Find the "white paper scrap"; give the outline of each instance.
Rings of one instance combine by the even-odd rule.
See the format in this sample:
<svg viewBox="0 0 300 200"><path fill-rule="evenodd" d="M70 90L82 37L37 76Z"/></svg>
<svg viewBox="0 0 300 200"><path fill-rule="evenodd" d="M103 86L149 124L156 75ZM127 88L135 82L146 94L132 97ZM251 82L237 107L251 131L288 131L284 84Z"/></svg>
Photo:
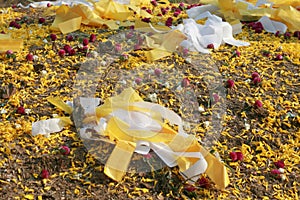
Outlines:
<svg viewBox="0 0 300 200"><path fill-rule="evenodd" d="M32 135L35 136L39 134L46 135L44 136L49 137L51 132L52 133L53 133L61 131L64 127L64 125L61 120L62 119L56 118L52 118L54 119L43 120L35 122L32 123Z"/></svg>
<svg viewBox="0 0 300 200"><path fill-rule="evenodd" d="M272 20L268 17L266 16L261 17L258 21L259 23L260 21L265 31L266 30L267 32L274 33L274 34L278 31L282 33L285 33L287 29L287 26L283 23L276 21Z"/></svg>

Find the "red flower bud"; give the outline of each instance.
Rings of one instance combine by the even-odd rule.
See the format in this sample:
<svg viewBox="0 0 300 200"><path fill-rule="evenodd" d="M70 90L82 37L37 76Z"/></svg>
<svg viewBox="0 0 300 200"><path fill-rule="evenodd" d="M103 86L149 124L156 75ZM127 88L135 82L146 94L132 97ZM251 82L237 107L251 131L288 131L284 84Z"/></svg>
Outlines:
<svg viewBox="0 0 300 200"><path fill-rule="evenodd" d="M39 18L39 23L41 24L45 23L45 18Z"/></svg>
<svg viewBox="0 0 300 200"><path fill-rule="evenodd" d="M239 57L241 53L237 50L235 50L234 54L238 57Z"/></svg>
<svg viewBox="0 0 300 200"><path fill-rule="evenodd" d="M75 49L71 48L69 52L69 55L72 56L76 54L76 53Z"/></svg>
<svg viewBox="0 0 300 200"><path fill-rule="evenodd" d="M263 107L263 105L261 101L260 100L256 100L254 104L254 107L259 108Z"/></svg>
<svg viewBox="0 0 300 200"><path fill-rule="evenodd" d="M123 49L122 48L120 44L116 44L115 46L115 50L118 52L119 52Z"/></svg>
<svg viewBox="0 0 300 200"><path fill-rule="evenodd" d="M209 49L214 49L214 45L212 44L208 44L207 47Z"/></svg>
<svg viewBox="0 0 300 200"><path fill-rule="evenodd" d="M17 108L16 113L18 114L25 115L26 114L25 109L23 106L21 106Z"/></svg>
<svg viewBox="0 0 300 200"><path fill-rule="evenodd" d="M64 57L66 53L64 49L61 49L61 51L60 49L58 53L60 57Z"/></svg>
<svg viewBox="0 0 300 200"><path fill-rule="evenodd" d="M49 171L45 169L43 169L41 173L41 178L44 179L48 179L50 175L49 176Z"/></svg>
<svg viewBox="0 0 300 200"><path fill-rule="evenodd" d="M65 44L64 49L69 55L70 53L70 52L72 49L70 45L66 45Z"/></svg>
<svg viewBox="0 0 300 200"><path fill-rule="evenodd" d="M74 39L72 35L67 35L66 38L67 41L73 41Z"/></svg>
<svg viewBox="0 0 300 200"><path fill-rule="evenodd" d="M162 70L157 68L154 70L154 74L157 76L161 76L160 75L162 72Z"/></svg>
<svg viewBox="0 0 300 200"><path fill-rule="evenodd" d="M230 154L229 155L232 161L237 161L238 159L237 153L235 152L230 152Z"/></svg>
<svg viewBox="0 0 300 200"><path fill-rule="evenodd" d="M283 56L280 54L279 54L276 56L276 60L283 60Z"/></svg>
<svg viewBox="0 0 300 200"><path fill-rule="evenodd" d="M244 154L243 156L242 152L236 152L237 158L237 160L242 161L244 158Z"/></svg>
<svg viewBox="0 0 300 200"><path fill-rule="evenodd" d="M210 187L210 184L207 178L203 177L202 177L196 182L198 183L200 187L205 188L206 188L206 189Z"/></svg>
<svg viewBox="0 0 300 200"><path fill-rule="evenodd" d="M235 85L233 80L229 79L228 81L227 79L227 87L229 88L233 88L234 86Z"/></svg>
<svg viewBox="0 0 300 200"><path fill-rule="evenodd" d="M50 39L53 41L55 41L57 38L56 34L50 34Z"/></svg>
<svg viewBox="0 0 300 200"><path fill-rule="evenodd" d="M188 87L190 84L190 82L188 78L184 78L181 83L181 86L184 87Z"/></svg>
<svg viewBox="0 0 300 200"><path fill-rule="evenodd" d="M91 34L90 37L89 41L91 42L95 42L96 40L97 39L95 34Z"/></svg>
<svg viewBox="0 0 300 200"><path fill-rule="evenodd" d="M82 42L84 46L88 45L89 44L89 40L86 38L84 38Z"/></svg>
<svg viewBox="0 0 300 200"><path fill-rule="evenodd" d="M253 81L254 84L257 84L261 82L261 78L258 76L254 78Z"/></svg>
<svg viewBox="0 0 300 200"><path fill-rule="evenodd" d="M195 191L196 189L194 186L190 185L186 185L184 188L186 191L191 192Z"/></svg>
<svg viewBox="0 0 300 200"><path fill-rule="evenodd" d="M28 55L27 53L26 59L29 61L33 61L34 59L33 55L30 53Z"/></svg>
<svg viewBox="0 0 300 200"><path fill-rule="evenodd" d="M255 77L259 77L259 74L257 72L253 72L252 75L252 81Z"/></svg>
<svg viewBox="0 0 300 200"><path fill-rule="evenodd" d="M60 152L64 155L68 155L70 152L70 148L67 146L61 146L60 148Z"/></svg>
<svg viewBox="0 0 300 200"><path fill-rule="evenodd" d="M274 163L277 168L284 168L285 164L284 165L284 161L280 160Z"/></svg>
<svg viewBox="0 0 300 200"><path fill-rule="evenodd" d="M136 84L139 85L142 83L142 79L140 78L136 78L135 81Z"/></svg>
<svg viewBox="0 0 300 200"><path fill-rule="evenodd" d="M271 174L276 175L277 175L281 174L279 170L277 169L273 169L272 171L271 169Z"/></svg>

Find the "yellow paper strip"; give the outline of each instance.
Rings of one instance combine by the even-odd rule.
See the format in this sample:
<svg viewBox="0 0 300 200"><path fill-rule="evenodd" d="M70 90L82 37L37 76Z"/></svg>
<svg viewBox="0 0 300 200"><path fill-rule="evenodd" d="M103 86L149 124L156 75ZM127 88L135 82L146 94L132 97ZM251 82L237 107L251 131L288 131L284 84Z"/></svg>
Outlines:
<svg viewBox="0 0 300 200"><path fill-rule="evenodd" d="M0 51L8 51L6 50L18 51L22 49L23 47L23 40L21 39L0 39Z"/></svg>
<svg viewBox="0 0 300 200"><path fill-rule="evenodd" d="M126 172L131 159L133 153L135 149L136 148L132 146L128 143L123 141L117 141L116 145L109 158L106 164L104 169L104 173L113 179L117 181L121 181Z"/></svg>
<svg viewBox="0 0 300 200"><path fill-rule="evenodd" d="M69 114L71 114L73 110L73 108L68 105L64 102L58 97L48 97L47 100L49 102L58 108L64 111Z"/></svg>

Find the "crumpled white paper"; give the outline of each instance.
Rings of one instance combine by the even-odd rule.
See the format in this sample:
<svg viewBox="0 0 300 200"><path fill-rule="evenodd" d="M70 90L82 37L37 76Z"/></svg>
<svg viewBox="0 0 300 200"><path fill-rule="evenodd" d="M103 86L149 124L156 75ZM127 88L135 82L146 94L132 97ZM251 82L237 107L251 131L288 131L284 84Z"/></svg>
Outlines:
<svg viewBox="0 0 300 200"><path fill-rule="evenodd" d="M47 137L49 137L51 133L59 132L60 131L64 128L64 124L62 123L61 119L57 118L52 118L54 119L40 120L42 121L33 122L32 125L32 135L35 136L39 134L43 135Z"/></svg>
<svg viewBox="0 0 300 200"><path fill-rule="evenodd" d="M192 51L197 51L203 53L211 53L207 48L207 44L213 44L216 49L222 44L225 43L235 46L246 46L250 45L250 43L234 39L232 33L232 26L227 22L223 22L221 18L215 15L212 15L209 11L204 12L199 15L195 15L192 7L191 12L187 11L188 13L193 15L191 16L196 16L195 19L190 18L183 20L183 24L178 25L175 29L179 30L186 35L188 39L183 41L180 45ZM208 17L204 25L197 24L195 20L196 20Z"/></svg>
<svg viewBox="0 0 300 200"><path fill-rule="evenodd" d="M260 21L265 31L272 33L276 33L278 31L281 33L285 33L287 29L287 27L284 23L272 20L268 17L266 16L261 17L258 21L259 23Z"/></svg>

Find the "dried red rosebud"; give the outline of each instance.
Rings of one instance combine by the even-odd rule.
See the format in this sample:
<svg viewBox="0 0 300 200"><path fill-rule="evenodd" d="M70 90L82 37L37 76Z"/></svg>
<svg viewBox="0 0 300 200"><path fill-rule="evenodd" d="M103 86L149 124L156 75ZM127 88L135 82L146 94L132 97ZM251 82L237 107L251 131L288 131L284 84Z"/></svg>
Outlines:
<svg viewBox="0 0 300 200"><path fill-rule="evenodd" d="M39 18L39 23L41 24L45 23L46 19L45 21L45 18Z"/></svg>
<svg viewBox="0 0 300 200"><path fill-rule="evenodd" d="M64 57L66 53L67 52L63 49L60 49L58 53L60 57Z"/></svg>
<svg viewBox="0 0 300 200"><path fill-rule="evenodd" d="M70 45L65 45L64 48L65 51L69 54L72 49Z"/></svg>
<svg viewBox="0 0 300 200"><path fill-rule="evenodd" d="M284 165L284 161L280 160L274 163L277 168L284 168L285 164Z"/></svg>
<svg viewBox="0 0 300 200"><path fill-rule="evenodd" d="M55 41L57 38L56 34L50 34L50 39L53 41Z"/></svg>
<svg viewBox="0 0 300 200"><path fill-rule="evenodd" d="M72 35L67 35L66 38L67 41L73 41L74 39Z"/></svg>
<svg viewBox="0 0 300 200"><path fill-rule="evenodd" d="M68 54L71 56L75 55L76 53L75 49L71 48Z"/></svg>
<svg viewBox="0 0 300 200"><path fill-rule="evenodd" d="M84 38L82 42L83 45L85 46L89 44L89 40L86 38Z"/></svg>
<svg viewBox="0 0 300 200"><path fill-rule="evenodd" d="M170 17L166 20L165 25L169 27L172 26L173 19L174 18Z"/></svg>
<svg viewBox="0 0 300 200"><path fill-rule="evenodd" d="M280 31L276 31L275 36L278 37L282 34L281 33Z"/></svg>
<svg viewBox="0 0 300 200"><path fill-rule="evenodd" d="M142 21L148 23L152 22L151 21L151 19L149 18L143 18Z"/></svg>
<svg viewBox="0 0 300 200"><path fill-rule="evenodd" d="M293 35L294 37L298 37L299 39L300 35L300 31L295 31Z"/></svg>
<svg viewBox="0 0 300 200"><path fill-rule="evenodd" d="M255 77L259 77L259 73L255 72L253 72L252 75L252 81Z"/></svg>
<svg viewBox="0 0 300 200"><path fill-rule="evenodd" d="M189 192L192 192L196 190L196 187L195 187L191 185L187 185L184 187L184 191L185 190Z"/></svg>
<svg viewBox="0 0 300 200"><path fill-rule="evenodd" d="M161 12L163 16L164 15L167 13L167 9L163 8L161 8Z"/></svg>
<svg viewBox="0 0 300 200"><path fill-rule="evenodd" d="M203 177L202 177L196 182L198 183L200 187L205 188L206 188L206 189L210 187L210 184L207 178Z"/></svg>
<svg viewBox="0 0 300 200"><path fill-rule="evenodd" d="M16 113L18 114L25 115L26 114L25 109L23 106L21 106L17 108Z"/></svg>
<svg viewBox="0 0 300 200"><path fill-rule="evenodd" d="M237 50L235 50L234 55L236 55L238 57L242 54Z"/></svg>
<svg viewBox="0 0 300 200"><path fill-rule="evenodd" d="M213 96L213 101L216 103L220 101L220 96L217 94L215 93L211 96Z"/></svg>
<svg viewBox="0 0 300 200"><path fill-rule="evenodd" d="M253 83L256 85L261 82L261 78L258 76L253 79Z"/></svg>
<svg viewBox="0 0 300 200"><path fill-rule="evenodd" d="M261 101L260 100L256 100L254 104L254 107L259 108L263 107L263 105Z"/></svg>
<svg viewBox="0 0 300 200"><path fill-rule="evenodd" d="M34 59L33 55L30 53L29 54L28 53L26 57L27 61L33 61Z"/></svg>
<svg viewBox="0 0 300 200"><path fill-rule="evenodd" d="M233 80L229 79L228 81L227 79L227 87L229 88L233 88L235 84Z"/></svg>
<svg viewBox="0 0 300 200"><path fill-rule="evenodd" d="M13 53L13 51L11 50L7 50L6 53L6 55L12 55Z"/></svg>
<svg viewBox="0 0 300 200"><path fill-rule="evenodd" d="M173 16L175 17L179 16L180 13L178 12L174 12Z"/></svg>
<svg viewBox="0 0 300 200"><path fill-rule="evenodd" d="M147 159L151 159L152 158L152 154L149 153L142 156Z"/></svg>
<svg viewBox="0 0 300 200"><path fill-rule="evenodd" d="M184 7L184 3L182 2L180 2L179 5L179 7Z"/></svg>
<svg viewBox="0 0 300 200"><path fill-rule="evenodd" d="M255 33L262 33L263 29L261 28L255 28Z"/></svg>
<svg viewBox="0 0 300 200"><path fill-rule="evenodd" d="M181 86L184 87L188 87L190 84L190 82L188 78L184 78L181 83Z"/></svg>
<svg viewBox="0 0 300 200"><path fill-rule="evenodd" d="M50 177L49 172L48 170L44 169L43 169L41 173L41 178L44 179L48 179Z"/></svg>
<svg viewBox="0 0 300 200"><path fill-rule="evenodd" d="M141 48L142 47L138 44L137 44L135 45L134 46L134 50L140 50Z"/></svg>
<svg viewBox="0 0 300 200"><path fill-rule="evenodd" d="M47 7L51 7L53 5L51 3L47 3Z"/></svg>
<svg viewBox="0 0 300 200"><path fill-rule="evenodd" d="M237 158L237 160L242 161L244 158L244 156L242 152L236 152Z"/></svg>
<svg viewBox="0 0 300 200"><path fill-rule="evenodd" d="M281 54L277 54L279 55L276 55L276 60L283 60L283 56Z"/></svg>
<svg viewBox="0 0 300 200"><path fill-rule="evenodd" d="M157 69L154 70L154 74L157 76L161 76L160 75L162 72L162 70L157 68Z"/></svg>
<svg viewBox="0 0 300 200"><path fill-rule="evenodd" d="M212 44L208 44L207 47L209 49L214 49L214 45Z"/></svg>
<svg viewBox="0 0 300 200"><path fill-rule="evenodd" d="M149 9L147 9L146 12L150 14L152 14L152 11Z"/></svg>
<svg viewBox="0 0 300 200"><path fill-rule="evenodd" d="M9 27L15 27L17 24L17 22L15 21L11 21L9 25Z"/></svg>
<svg viewBox="0 0 300 200"><path fill-rule="evenodd" d="M16 24L15 27L15 28L20 29L21 27L21 25L20 24Z"/></svg>
<svg viewBox="0 0 300 200"><path fill-rule="evenodd" d="M66 155L70 154L70 148L67 146L61 146L60 148L60 152L64 155Z"/></svg>
<svg viewBox="0 0 300 200"><path fill-rule="evenodd" d="M157 6L158 5L156 1L157 0L151 0L151 4L154 6Z"/></svg>
<svg viewBox="0 0 300 200"><path fill-rule="evenodd" d="M140 78L136 78L135 81L136 84L139 85L142 83L142 79Z"/></svg>
<svg viewBox="0 0 300 200"><path fill-rule="evenodd" d="M271 174L276 175L280 175L282 173L277 169L273 169L272 171L271 169Z"/></svg>
<svg viewBox="0 0 300 200"><path fill-rule="evenodd" d="M119 52L123 49L122 48L121 44L115 44L115 51Z"/></svg>
<svg viewBox="0 0 300 200"><path fill-rule="evenodd" d="M229 157L230 155L231 160L234 161L234 162L238 160L238 157L236 152L230 152Z"/></svg>
<svg viewBox="0 0 300 200"><path fill-rule="evenodd" d="M258 28L263 29L263 26L261 22L257 22L253 24L252 28L257 29Z"/></svg>
<svg viewBox="0 0 300 200"><path fill-rule="evenodd" d="M97 38L95 34L91 34L89 40L91 42L95 42Z"/></svg>
<svg viewBox="0 0 300 200"><path fill-rule="evenodd" d="M291 33L289 32L285 32L284 34L284 38L287 39L291 37Z"/></svg>

